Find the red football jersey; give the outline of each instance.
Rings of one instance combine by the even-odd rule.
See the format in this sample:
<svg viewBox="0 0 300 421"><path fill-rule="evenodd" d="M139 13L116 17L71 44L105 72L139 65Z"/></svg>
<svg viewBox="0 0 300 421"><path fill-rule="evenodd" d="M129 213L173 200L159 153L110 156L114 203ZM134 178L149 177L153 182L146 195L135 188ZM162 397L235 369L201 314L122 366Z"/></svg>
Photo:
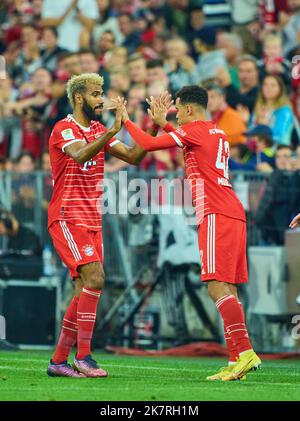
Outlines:
<svg viewBox="0 0 300 421"><path fill-rule="evenodd" d="M179 146L183 147L186 174L191 185L193 202L196 209L197 220L199 224L207 214L220 214L245 221L246 219L243 207L232 188L232 186L229 181L228 167L229 153L229 143L223 130L217 128L215 124L211 121L196 121L181 126L177 129L169 133Z"/></svg>
<svg viewBox="0 0 300 421"><path fill-rule="evenodd" d="M80 141L87 143L94 141L96 137L100 137L107 130L100 122L92 121L89 128L84 127L75 121L72 115L68 115L65 119L58 121L54 127L49 140L49 149L52 172L53 184L53 191L48 211L48 227L55 221L60 220L67 221L76 225L85 227L90 230L97 231L101 230L101 212L103 187L104 167L104 148L94 157L83 164L79 164L65 153L65 147L73 143ZM120 141L113 138L106 145L106 149Z"/></svg>

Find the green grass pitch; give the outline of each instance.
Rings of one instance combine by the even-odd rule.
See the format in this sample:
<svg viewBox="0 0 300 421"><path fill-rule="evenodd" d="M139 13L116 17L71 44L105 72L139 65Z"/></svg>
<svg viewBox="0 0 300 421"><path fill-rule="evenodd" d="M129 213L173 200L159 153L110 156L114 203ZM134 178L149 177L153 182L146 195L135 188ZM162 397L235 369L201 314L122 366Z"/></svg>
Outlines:
<svg viewBox="0 0 300 421"><path fill-rule="evenodd" d="M224 364L225 360L214 358L133 357L98 353L93 354L100 364L109 371L109 378L87 379L49 378L46 374L46 369L51 353L47 351L26 351L8 352L0 351L0 401L99 401L206 401L219 400L223 401L238 400L264 400L268 401L285 400L300 400L300 360L287 360L263 361L263 368L247 375L247 380L231 382L209 382L205 380L206 376L213 373Z"/></svg>

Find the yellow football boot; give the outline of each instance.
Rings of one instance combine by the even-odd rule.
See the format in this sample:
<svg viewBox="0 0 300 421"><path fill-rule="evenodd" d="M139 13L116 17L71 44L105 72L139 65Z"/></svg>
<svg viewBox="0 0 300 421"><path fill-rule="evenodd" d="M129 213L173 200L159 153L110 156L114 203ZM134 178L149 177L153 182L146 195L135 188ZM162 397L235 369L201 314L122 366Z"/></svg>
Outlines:
<svg viewBox="0 0 300 421"><path fill-rule="evenodd" d="M224 377L228 377L232 372L236 365L237 364L230 364L229 366L223 367L215 374L207 377L206 379L210 381L219 380L223 380ZM243 377L238 380L245 380L247 376L243 376Z"/></svg>
<svg viewBox="0 0 300 421"><path fill-rule="evenodd" d="M259 368L260 368L261 362L260 358L257 355L253 350L249 350L242 353L238 359L236 364L234 365L232 370L225 376L222 377L222 380L225 381L235 380L243 378L250 370L255 370Z"/></svg>

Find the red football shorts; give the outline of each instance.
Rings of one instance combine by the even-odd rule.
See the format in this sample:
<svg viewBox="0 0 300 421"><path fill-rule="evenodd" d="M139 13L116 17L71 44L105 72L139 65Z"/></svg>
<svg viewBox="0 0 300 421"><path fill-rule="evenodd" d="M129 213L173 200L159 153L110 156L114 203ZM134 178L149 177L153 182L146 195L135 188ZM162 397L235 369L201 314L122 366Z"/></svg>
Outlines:
<svg viewBox="0 0 300 421"><path fill-rule="evenodd" d="M201 261L202 265L201 272L201 280L204 281L214 280L234 284L244 283L248 282L247 258L246 251L246 223L241 220L228 217L221 214L210 214L205 217L202 224L198 227L198 237Z"/></svg>
<svg viewBox="0 0 300 421"><path fill-rule="evenodd" d="M72 278L79 277L78 266L97 261L103 263L103 250L102 231L91 231L65 221L54 221L49 228L49 232L52 238L54 246L58 254L69 270Z"/></svg>

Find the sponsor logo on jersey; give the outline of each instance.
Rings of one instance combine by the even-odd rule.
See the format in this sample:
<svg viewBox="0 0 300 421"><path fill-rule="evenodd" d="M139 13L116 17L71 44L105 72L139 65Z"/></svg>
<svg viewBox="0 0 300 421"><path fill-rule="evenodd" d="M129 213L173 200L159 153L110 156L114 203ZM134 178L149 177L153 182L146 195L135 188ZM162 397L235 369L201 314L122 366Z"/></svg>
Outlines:
<svg viewBox="0 0 300 421"><path fill-rule="evenodd" d="M75 139L75 137L73 133L72 129L68 128L70 129L66 129L61 132L62 136L64 140L71 140Z"/></svg>
<svg viewBox="0 0 300 421"><path fill-rule="evenodd" d="M92 245L89 244L85 245L82 249L82 250L86 256L93 256L94 252L94 249Z"/></svg>
<svg viewBox="0 0 300 421"><path fill-rule="evenodd" d="M232 186L229 181L230 180L228 180L225 178L218 177L218 185L226 186L228 187L232 187Z"/></svg>

